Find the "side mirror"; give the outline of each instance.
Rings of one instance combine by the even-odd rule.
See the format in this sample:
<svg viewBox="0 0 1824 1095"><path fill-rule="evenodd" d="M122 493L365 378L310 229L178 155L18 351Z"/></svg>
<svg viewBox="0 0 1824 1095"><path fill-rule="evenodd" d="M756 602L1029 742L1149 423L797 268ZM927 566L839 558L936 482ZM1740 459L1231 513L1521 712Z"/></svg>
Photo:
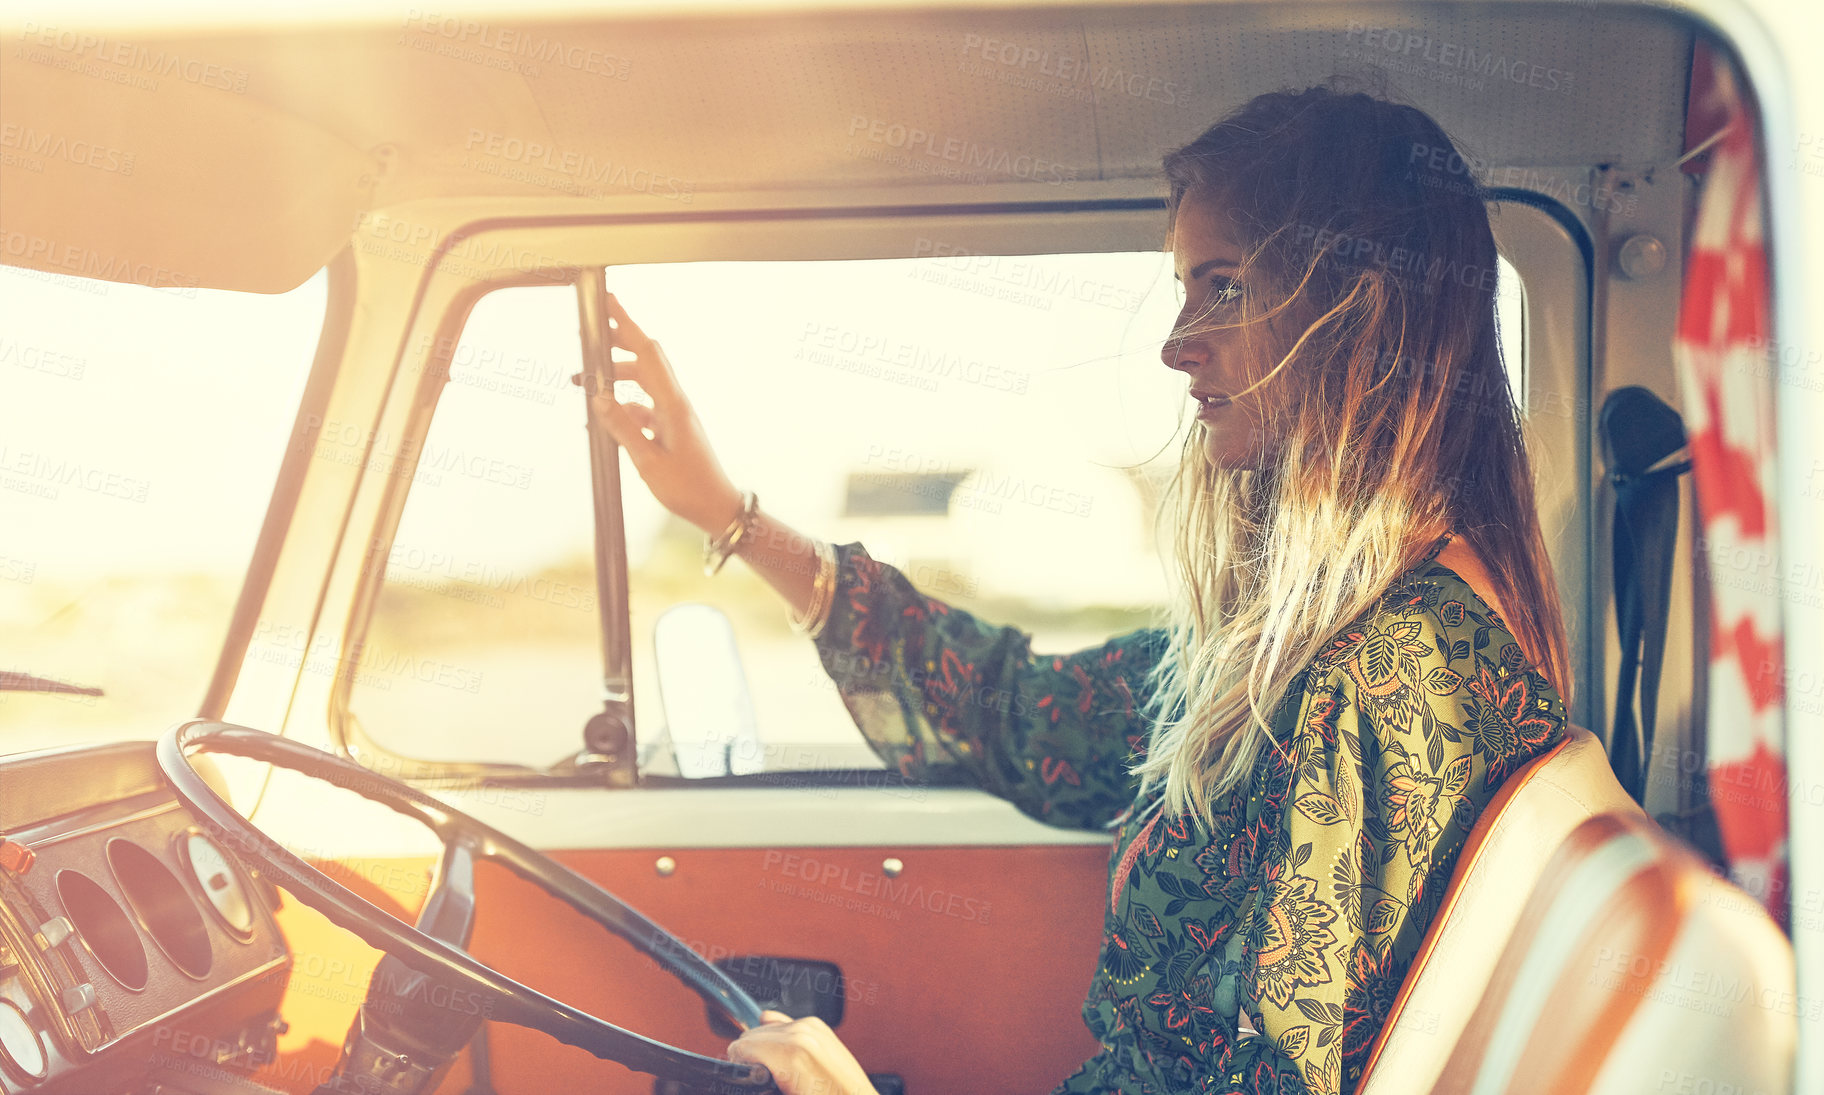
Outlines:
<svg viewBox="0 0 1824 1095"><path fill-rule="evenodd" d="M689 601L669 608L655 621L655 661L666 729L680 776L693 779L760 772L765 766L751 697L732 628L726 616L714 606Z"/></svg>

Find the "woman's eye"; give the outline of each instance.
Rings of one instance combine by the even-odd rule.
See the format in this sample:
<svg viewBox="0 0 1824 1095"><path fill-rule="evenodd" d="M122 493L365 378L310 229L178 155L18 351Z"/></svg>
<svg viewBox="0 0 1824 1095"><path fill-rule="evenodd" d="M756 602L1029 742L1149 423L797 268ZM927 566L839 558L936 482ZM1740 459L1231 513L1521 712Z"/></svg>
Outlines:
<svg viewBox="0 0 1824 1095"><path fill-rule="evenodd" d="M1216 278L1211 281L1212 288L1211 299L1212 304L1220 306L1238 303L1242 295L1242 286L1236 281L1226 278Z"/></svg>

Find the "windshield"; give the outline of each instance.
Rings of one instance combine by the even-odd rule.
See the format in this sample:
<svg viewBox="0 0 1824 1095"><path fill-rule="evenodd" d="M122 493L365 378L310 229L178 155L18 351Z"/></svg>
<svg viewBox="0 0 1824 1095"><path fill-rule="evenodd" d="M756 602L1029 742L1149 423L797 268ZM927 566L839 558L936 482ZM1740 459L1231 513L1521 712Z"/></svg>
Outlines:
<svg viewBox="0 0 1824 1095"><path fill-rule="evenodd" d="M320 273L289 293L270 295L179 287L151 288L0 267L0 609L0 753L117 739L148 739L196 711L207 686L268 500L323 321L328 274Z"/></svg>

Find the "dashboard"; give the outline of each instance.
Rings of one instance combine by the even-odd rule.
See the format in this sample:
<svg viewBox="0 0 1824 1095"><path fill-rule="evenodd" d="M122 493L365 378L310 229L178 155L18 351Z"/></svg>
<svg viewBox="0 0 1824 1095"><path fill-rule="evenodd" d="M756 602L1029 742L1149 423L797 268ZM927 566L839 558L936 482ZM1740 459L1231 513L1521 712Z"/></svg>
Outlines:
<svg viewBox="0 0 1824 1095"><path fill-rule="evenodd" d="M291 971L291 956L275 922L276 891L247 868L182 806L162 779L149 741L0 757L0 1093L150 1094L268 1090L245 1081L245 1073L271 1059L282 1027L277 1009Z"/></svg>

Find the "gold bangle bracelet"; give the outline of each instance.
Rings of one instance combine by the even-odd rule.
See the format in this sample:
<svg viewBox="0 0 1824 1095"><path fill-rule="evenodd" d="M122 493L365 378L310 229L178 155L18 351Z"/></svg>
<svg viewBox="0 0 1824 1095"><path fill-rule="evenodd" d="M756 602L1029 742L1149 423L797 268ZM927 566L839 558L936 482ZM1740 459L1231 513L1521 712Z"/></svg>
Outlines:
<svg viewBox="0 0 1824 1095"><path fill-rule="evenodd" d="M817 561L817 568L813 581L810 599L802 617L788 611L788 620L795 631L808 635L827 615L828 606L831 599L829 595L834 585L833 559L826 555L824 541L812 542L813 554Z"/></svg>
<svg viewBox="0 0 1824 1095"><path fill-rule="evenodd" d="M812 547L819 566L813 581L811 597L802 618L787 609L788 622L794 631L814 639L819 636L830 615L837 583L837 564L833 546L826 541L815 540Z"/></svg>
<svg viewBox="0 0 1824 1095"><path fill-rule="evenodd" d="M821 594L809 619L805 634L814 639L821 633L829 618L833 607L839 573L835 554L832 544L818 540L819 572Z"/></svg>

